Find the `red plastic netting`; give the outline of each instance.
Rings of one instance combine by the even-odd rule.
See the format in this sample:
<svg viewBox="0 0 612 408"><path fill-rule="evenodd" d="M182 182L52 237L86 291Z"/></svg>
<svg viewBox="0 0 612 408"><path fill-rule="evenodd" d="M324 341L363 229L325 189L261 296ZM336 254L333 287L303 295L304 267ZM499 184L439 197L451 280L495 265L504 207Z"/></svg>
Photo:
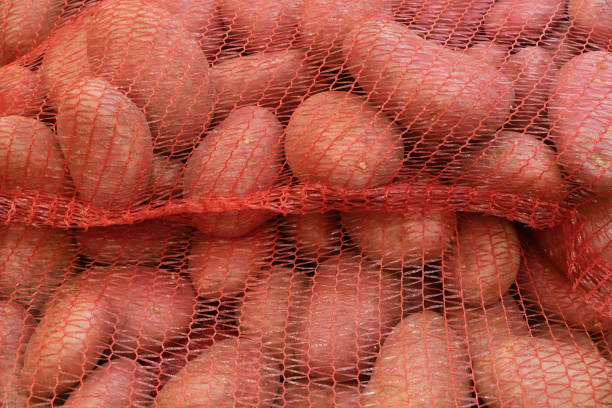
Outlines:
<svg viewBox="0 0 612 408"><path fill-rule="evenodd" d="M37 0L0 1L0 343L0 399L2 407L544 407L612 407L612 4L607 0Z"/></svg>

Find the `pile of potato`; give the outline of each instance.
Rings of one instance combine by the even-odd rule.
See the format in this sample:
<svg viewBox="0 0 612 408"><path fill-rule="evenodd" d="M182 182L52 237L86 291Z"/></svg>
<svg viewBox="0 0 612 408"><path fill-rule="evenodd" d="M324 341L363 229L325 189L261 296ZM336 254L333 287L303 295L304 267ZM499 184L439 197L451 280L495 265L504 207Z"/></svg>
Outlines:
<svg viewBox="0 0 612 408"><path fill-rule="evenodd" d="M607 0L289 0L28 0L0 2L0 164L0 200L26 198L49 207L49 222L12 222L13 208L4 204L0 232L0 405L10 407L503 407L612 407L612 4ZM397 185L418 186L425 191L462 190L475 201L469 209L424 195L398 208L385 193L371 201L369 191L387 192ZM534 219L552 208L563 209L544 230L516 222L510 210L503 219L493 202L498 195L509 203L532 202ZM101 216L59 226L50 216L58 202ZM477 200L483 190L492 202ZM277 202L289 203L281 215Z"/></svg>

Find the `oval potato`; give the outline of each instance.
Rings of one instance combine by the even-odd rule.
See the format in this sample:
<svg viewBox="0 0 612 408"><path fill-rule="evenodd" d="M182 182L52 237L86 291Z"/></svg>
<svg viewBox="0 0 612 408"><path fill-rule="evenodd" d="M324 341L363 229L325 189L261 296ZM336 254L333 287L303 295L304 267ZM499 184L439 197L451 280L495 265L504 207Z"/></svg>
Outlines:
<svg viewBox="0 0 612 408"><path fill-rule="evenodd" d="M41 112L43 103L43 93L42 86L39 74L17 64L11 64L0 67L0 116L18 115L31 116L36 116Z"/></svg>
<svg viewBox="0 0 612 408"><path fill-rule="evenodd" d="M175 160L170 157L155 155L152 159L151 165L152 177L152 186L151 199L153 203L165 203L170 200L181 198L183 193L183 175L185 166L183 162Z"/></svg>
<svg viewBox="0 0 612 408"><path fill-rule="evenodd" d="M612 38L612 4L607 0L569 0L568 4L569 8L569 16L575 27L581 34L584 37L588 36L589 41L602 47L608 47Z"/></svg>
<svg viewBox="0 0 612 408"><path fill-rule="evenodd" d="M507 58L509 58L510 51L507 46L490 41L478 42L463 51L463 55L466 57L480 62L489 64L497 68L501 66Z"/></svg>
<svg viewBox="0 0 612 408"><path fill-rule="evenodd" d="M287 215L283 223L286 231L291 235L291 239L298 251L299 255L309 259L316 260L321 260L335 251L339 249L341 233L340 221L336 214L330 212L321 214L317 213L300 215L302 214Z"/></svg>
<svg viewBox="0 0 612 408"><path fill-rule="evenodd" d="M308 383L300 382L286 382L282 406L286 408L299 408L303 407L318 408L353 408L365 405L360 405L360 398L361 394L358 386L351 383L336 383L332 385L309 381Z"/></svg>

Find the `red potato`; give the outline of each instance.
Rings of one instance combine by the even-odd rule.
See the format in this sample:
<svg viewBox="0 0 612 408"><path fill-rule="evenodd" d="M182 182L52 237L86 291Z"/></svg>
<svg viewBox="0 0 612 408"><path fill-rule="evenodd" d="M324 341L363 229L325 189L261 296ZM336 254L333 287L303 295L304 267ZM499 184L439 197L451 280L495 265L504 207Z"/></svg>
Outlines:
<svg viewBox="0 0 612 408"><path fill-rule="evenodd" d="M58 195L64 193L71 183L65 172L65 163L59 148L57 147L52 130L44 124L34 119L13 115L0 118L0 189L7 192L16 190L38 192Z"/></svg>
<svg viewBox="0 0 612 408"><path fill-rule="evenodd" d="M442 259L443 255L455 233L456 225L456 216L454 212L432 207L431 208L407 210L403 213L390 213L359 211L350 212L342 214L342 222L352 240L359 245L366 256L374 262L381 263L384 268L401 269L405 267L420 267L427 263Z"/></svg>
<svg viewBox="0 0 612 408"><path fill-rule="evenodd" d="M35 116L41 112L43 101L43 92L39 74L19 65L12 64L0 67L0 116L18 115Z"/></svg>
<svg viewBox="0 0 612 408"><path fill-rule="evenodd" d="M209 79L209 64L196 38L169 14L140 0L114 0L103 2L92 17L92 23L87 31L88 55L93 71L109 80L112 84L125 91L132 101L146 113L156 150L166 154L178 153L194 146L212 116L212 89Z"/></svg>
<svg viewBox="0 0 612 408"><path fill-rule="evenodd" d="M290 310L288 321L287 337L288 361L284 364L291 371L310 376L338 381L347 381L356 380L359 374L372 367L378 354L378 350L386 335L401 318L403 301L399 278L383 273L374 265L345 253L344 255L331 258L318 265L311 285L306 285L302 288L295 287L296 293L303 293L306 300Z"/></svg>
<svg viewBox="0 0 612 408"><path fill-rule="evenodd" d="M2 32L0 36L0 65L4 65L20 57L31 50L45 39L56 23L64 4L64 0L21 0L19 1L6 1L0 2L0 18L2 21Z"/></svg>
<svg viewBox="0 0 612 408"><path fill-rule="evenodd" d="M277 405L286 408L300 408L304 407L317 408L352 408L360 406L360 392L359 387L353 384L337 383L331 385L308 381L308 383L298 382L285 383L285 391L281 402Z"/></svg>
<svg viewBox="0 0 612 408"><path fill-rule="evenodd" d="M569 15L572 22L575 27L584 37L588 37L589 42L602 47L610 47L610 42L612 39L612 4L607 0L569 0Z"/></svg>
<svg viewBox="0 0 612 408"><path fill-rule="evenodd" d="M183 191L183 183L182 176L185 166L181 161L175 160L169 157L154 155L151 162L152 184L151 200L155 203L163 203L173 199L181 198Z"/></svg>
<svg viewBox="0 0 612 408"><path fill-rule="evenodd" d="M560 324L550 324L543 329L541 335L548 338L551 338L556 341L573 345L582 350L586 350L589 352L593 350L598 350L596 345L585 331L572 329ZM531 327L531 332L535 334L539 334L532 324Z"/></svg>
<svg viewBox="0 0 612 408"><path fill-rule="evenodd" d="M463 51L463 55L467 58L483 63L489 64L497 68L501 66L509 57L510 51L507 46L492 42L480 42L475 44Z"/></svg>
<svg viewBox="0 0 612 408"><path fill-rule="evenodd" d="M497 0L494 5L485 16L484 25L485 32L491 36L496 42L511 44L522 41L536 42L544 36L548 28L562 16L563 10L563 0L537 0L528 2L516 0Z"/></svg>
<svg viewBox="0 0 612 408"><path fill-rule="evenodd" d="M559 73L558 84L553 91L548 110L551 127L551 136L557 147L560 163L574 180L598 192L608 192L612 190L612 53L602 51L586 53L574 58L562 67Z"/></svg>
<svg viewBox="0 0 612 408"><path fill-rule="evenodd" d="M468 359L462 339L453 329L447 327L445 319L434 311L411 314L395 327L383 344L380 356L377 361L371 378L362 396L362 406L367 407L393 406L418 407L443 407L468 406L476 402L471 395L472 390Z"/></svg>
<svg viewBox="0 0 612 408"><path fill-rule="evenodd" d="M184 192L186 197L195 202L204 201L211 198L230 197L247 197L251 194L263 192L272 188L280 175L282 163L281 146L282 127L277 118L267 109L255 106L251 106L238 109L232 113L216 128L207 134L189 159L184 176ZM228 210L222 214L212 213L194 216L191 223L204 233L224 238L243 236L264 223L271 215L269 211L253 209Z"/></svg>
<svg viewBox="0 0 612 408"><path fill-rule="evenodd" d="M122 358L113 360L99 367L86 377L80 386L69 397L62 406L68 408L109 408L135 406L144 406L150 399L150 388L143 368L134 361Z"/></svg>
<svg viewBox="0 0 612 408"><path fill-rule="evenodd" d="M403 158L403 149L400 131L374 108L367 105L365 99L345 92L331 91L317 94L308 98L295 110L285 131L285 155L292 172L304 182L321 183L333 188L342 189L363 189L387 184L399 171Z"/></svg>
<svg viewBox="0 0 612 408"><path fill-rule="evenodd" d="M341 230L339 219L335 213L328 212L321 214L318 213L299 215L300 214L290 215L285 218L284 225L287 232L291 235L291 239L301 256L310 259L317 259L321 260L339 248L342 231Z"/></svg>
<svg viewBox="0 0 612 408"><path fill-rule="evenodd" d="M105 227L93 227L78 233L79 252L100 264L133 264L158 265L165 259L171 257L179 257L187 252L190 229L182 225L160 220L152 220L130 225L121 225Z"/></svg>
<svg viewBox="0 0 612 408"><path fill-rule="evenodd" d="M95 78L78 81L64 96L59 105L56 121L57 137L78 194L82 200L97 206L119 210L128 208L142 199L143 192L150 189L150 168L149 164L152 154L151 136L143 114L128 98L103 79Z"/></svg>
<svg viewBox="0 0 612 408"><path fill-rule="evenodd" d="M270 366L263 365L260 346L258 342L242 338L238 339L234 338L220 341L191 361L172 379L163 387L156 399L156 406L160 408L189 407L207 407L228 408L238 406L245 406L270 407L277 397L280 386L280 371L278 365Z"/></svg>
<svg viewBox="0 0 612 408"><path fill-rule="evenodd" d="M75 246L72 241L72 233L63 229L42 228L12 224L0 228L0 296L7 296L16 301L27 305L32 313L36 314L39 308L46 304L69 273L69 268L76 258Z"/></svg>
<svg viewBox="0 0 612 408"><path fill-rule="evenodd" d="M463 144L469 139L479 135L490 136L507 118L513 96L510 83L497 72L495 67L479 61L466 59L460 53L449 50L438 44L423 39L402 24L395 22L370 21L357 28L345 39L344 48L350 72L369 95L370 102L382 106L384 111L393 116L401 126L422 134L424 140L448 144Z"/></svg>
<svg viewBox="0 0 612 408"><path fill-rule="evenodd" d="M262 268L269 264L269 259L273 253L274 238L272 230L261 229L247 236L231 239L217 238L198 233L194 234L189 256L188 272L199 296L209 299L218 299L237 294L245 290L248 281L258 274Z"/></svg>

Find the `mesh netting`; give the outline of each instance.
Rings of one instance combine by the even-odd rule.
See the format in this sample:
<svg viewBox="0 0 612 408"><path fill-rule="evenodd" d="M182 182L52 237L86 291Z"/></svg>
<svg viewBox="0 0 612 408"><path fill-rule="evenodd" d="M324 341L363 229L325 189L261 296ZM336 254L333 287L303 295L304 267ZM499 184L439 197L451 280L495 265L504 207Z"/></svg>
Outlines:
<svg viewBox="0 0 612 408"><path fill-rule="evenodd" d="M5 407L539 407L612 407L612 2L604 0L0 0L0 406Z"/></svg>

